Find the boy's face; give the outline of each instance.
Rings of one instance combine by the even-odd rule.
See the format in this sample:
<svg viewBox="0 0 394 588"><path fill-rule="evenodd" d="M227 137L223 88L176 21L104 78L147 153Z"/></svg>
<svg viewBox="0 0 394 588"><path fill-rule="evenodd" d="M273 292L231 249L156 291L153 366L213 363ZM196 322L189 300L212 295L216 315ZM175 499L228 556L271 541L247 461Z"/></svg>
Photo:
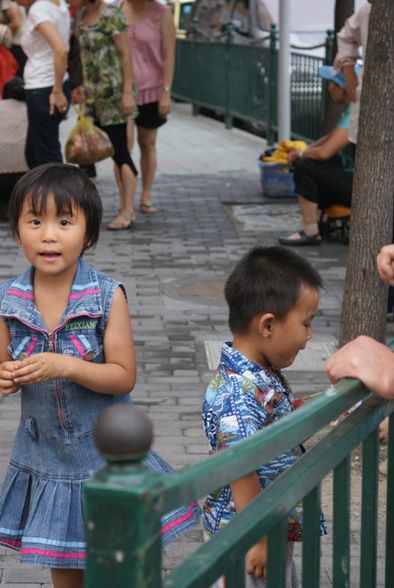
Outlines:
<svg viewBox="0 0 394 588"><path fill-rule="evenodd" d="M268 360L272 366L280 369L290 366L294 361L299 351L305 348L306 344L312 337L312 320L316 314L319 302L319 291L306 286L301 286L300 294L295 305L282 320L275 319L272 326L269 348L265 354Z"/></svg>

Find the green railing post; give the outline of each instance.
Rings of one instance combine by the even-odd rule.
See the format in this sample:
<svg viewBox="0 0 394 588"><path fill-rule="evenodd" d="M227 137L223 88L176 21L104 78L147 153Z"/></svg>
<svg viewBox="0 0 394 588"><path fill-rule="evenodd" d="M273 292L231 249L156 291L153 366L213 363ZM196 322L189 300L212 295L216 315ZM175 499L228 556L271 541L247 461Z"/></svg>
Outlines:
<svg viewBox="0 0 394 588"><path fill-rule="evenodd" d="M327 30L326 34L325 45L325 53L324 64L326 65L330 65L333 63L335 55L334 56L335 36L335 32L332 30Z"/></svg>
<svg viewBox="0 0 394 588"><path fill-rule="evenodd" d="M277 53L276 49L277 35L276 25L272 23L270 31L269 69L268 82L269 85L268 94L267 123L267 141L268 145L272 145L275 139L274 126L274 119L275 105L277 94Z"/></svg>
<svg viewBox="0 0 394 588"><path fill-rule="evenodd" d="M378 497L378 484L379 474L378 470L379 456L379 430L375 429L366 439L363 444L362 483L362 497L361 542L360 565L360 588L369 588L376 585L376 577L377 569L376 565L377 545L377 529L378 511L377 507Z"/></svg>
<svg viewBox="0 0 394 588"><path fill-rule="evenodd" d="M303 556L302 561L306 563L302 567L302 584L303 588L312 588L319 585L320 577L320 515L321 511L320 506L320 483L303 499L304 518L303 539L302 552Z"/></svg>
<svg viewBox="0 0 394 588"><path fill-rule="evenodd" d="M233 119L230 113L230 96L231 92L230 75L230 71L231 51L233 40L233 25L229 22L226 27L226 40L225 63L225 114L224 112L225 128L227 129L231 129L233 125Z"/></svg>
<svg viewBox="0 0 394 588"><path fill-rule="evenodd" d="M350 584L350 504L351 480L350 455L347 455L343 461L334 469L334 510L333 541L333 585L336 588L349 588Z"/></svg>
<svg viewBox="0 0 394 588"><path fill-rule="evenodd" d="M142 462L152 443L152 427L146 415L140 410L128 405L116 405L103 412L97 421L95 429L95 438L97 446L108 463L85 485L86 511L87 561L85 581L85 588L161 588L161 556L160 515L156 513L157 489L156 475L148 470Z"/></svg>
<svg viewBox="0 0 394 588"><path fill-rule="evenodd" d="M191 80L191 86L190 93L192 108L192 115L196 116L200 113L197 105L195 101L195 93L196 95L195 89L196 77L195 73L196 57L195 53L196 51L196 41L197 35L198 21L194 20L193 19L191 27L191 69L192 73Z"/></svg>

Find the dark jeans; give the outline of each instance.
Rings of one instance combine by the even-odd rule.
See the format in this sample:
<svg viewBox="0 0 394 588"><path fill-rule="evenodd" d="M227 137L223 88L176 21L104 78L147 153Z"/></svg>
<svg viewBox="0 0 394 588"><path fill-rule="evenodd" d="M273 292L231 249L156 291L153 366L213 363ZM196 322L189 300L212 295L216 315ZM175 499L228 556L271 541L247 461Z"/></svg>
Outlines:
<svg viewBox="0 0 394 588"><path fill-rule="evenodd" d="M335 156L327 161L320 161L305 157L297 160L294 165L294 174L295 192L311 202L317 203L320 209L324 209L333 204L339 204L350 207L352 190L353 172L345 171L342 166L341 157Z"/></svg>
<svg viewBox="0 0 394 588"><path fill-rule="evenodd" d="M53 115L49 115L49 96L53 86L45 88L26 90L26 101L27 107L28 125L25 149L25 157L29 168L33 168L44 163L53 162L63 162L59 137L59 126L67 112L61 113L56 109ZM71 99L71 95L68 82L63 83L63 91L69 103Z"/></svg>

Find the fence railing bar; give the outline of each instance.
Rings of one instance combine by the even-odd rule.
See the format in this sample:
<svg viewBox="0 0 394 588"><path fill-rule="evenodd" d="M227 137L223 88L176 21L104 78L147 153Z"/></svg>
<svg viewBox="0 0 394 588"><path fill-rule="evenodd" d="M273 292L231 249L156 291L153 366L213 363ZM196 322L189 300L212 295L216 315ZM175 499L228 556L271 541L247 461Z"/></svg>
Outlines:
<svg viewBox="0 0 394 588"><path fill-rule="evenodd" d="M351 482L351 476L350 455L347 455L335 469L334 473L333 488L334 486L333 497L334 504L333 515L333 585L336 588L349 588L350 568L350 504Z"/></svg>
<svg viewBox="0 0 394 588"><path fill-rule="evenodd" d="M197 499L211 491L213 486L220 487L229 483L229 471L234 472L234 478L243 476L258 468L262 463L266 463L290 447L295 447L305 439L310 437L357 402L366 398L368 392L355 380L346 380L336 387L331 387L314 400L281 419L280 422L274 423L264 430L257 433L235 447L230 447L219 453L211 456L204 461L190 466L178 472L161 476L162 484L161 503L164 513L191 499ZM379 401L382 409L388 415L391 411L388 401Z"/></svg>
<svg viewBox="0 0 394 588"><path fill-rule="evenodd" d="M303 504L303 524L304 526L302 552L302 584L303 588L315 588L319 586L320 574L320 484L304 497Z"/></svg>
<svg viewBox="0 0 394 588"><path fill-rule="evenodd" d="M286 573L288 552L287 541L287 517L285 517L277 524L276 524L268 534L268 564L267 573L267 588L286 588Z"/></svg>
<svg viewBox="0 0 394 588"><path fill-rule="evenodd" d="M230 558L239 557L239 552L244 553L261 537L269 532L291 509L299 501L307 494L334 468L343 460L343 455L349 452L374 430L385 415L394 408L394 404L381 402L376 396L371 396L355 411L306 453L297 463L284 473L229 524L211 539L209 543L202 546L187 560L169 575L162 583L164 588L198 588L205 585L209 586L218 574L225 574ZM211 478L209 491L214 483ZM340 584L335 588L341 588L344 584ZM231 450L227 448L223 455Z"/></svg>
<svg viewBox="0 0 394 588"><path fill-rule="evenodd" d="M387 465L387 481L386 504L386 536L385 571L385 588L392 588L394 585L394 523L394 494L393 490L394 486L394 412L389 418L389 431Z"/></svg>
<svg viewBox="0 0 394 588"><path fill-rule="evenodd" d="M377 568L376 564L377 546L377 526L378 514L377 510L378 494L378 473L379 451L379 430L375 429L366 439L363 444L362 485L362 506L361 529L360 570L360 588L369 588L376 585L376 576Z"/></svg>
<svg viewBox="0 0 394 588"><path fill-rule="evenodd" d="M326 43L324 42L319 44L310 46L301 46L292 44L289 46L293 49L301 50L305 50L305 51L317 49L325 47Z"/></svg>
<svg viewBox="0 0 394 588"><path fill-rule="evenodd" d="M246 558L242 557L236 561L229 569L226 574L226 582L225 584L226 588L244 588L245 584L245 559Z"/></svg>

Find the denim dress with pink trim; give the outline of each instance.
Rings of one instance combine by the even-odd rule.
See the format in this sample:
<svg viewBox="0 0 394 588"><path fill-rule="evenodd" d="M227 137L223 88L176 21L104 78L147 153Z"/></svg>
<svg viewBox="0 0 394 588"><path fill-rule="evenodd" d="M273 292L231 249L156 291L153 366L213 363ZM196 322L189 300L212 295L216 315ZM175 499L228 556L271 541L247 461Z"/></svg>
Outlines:
<svg viewBox="0 0 394 588"><path fill-rule="evenodd" d="M82 485L104 463L95 446L93 438L93 427L97 417L107 407L118 403L131 404L130 395L98 394L69 380L51 380L46 382L22 387L21 395L21 417L0 498L0 544L20 550L22 562L57 568L83 568L85 564L85 524ZM8 326L11 338L8 350L13 359L23 358L37 353L50 351L69 355L98 363L104 363L103 346L105 326L108 319L114 293L121 284L80 260L65 312L57 328L49 333L35 304L32 282L33 272L32 267L16 278L7 281L0 286L0 315ZM187 531L198 522L200 515L199 505L192 503L162 517L162 538L164 545ZM151 451L146 459L146 465L156 471L172 471L171 466Z"/></svg>

